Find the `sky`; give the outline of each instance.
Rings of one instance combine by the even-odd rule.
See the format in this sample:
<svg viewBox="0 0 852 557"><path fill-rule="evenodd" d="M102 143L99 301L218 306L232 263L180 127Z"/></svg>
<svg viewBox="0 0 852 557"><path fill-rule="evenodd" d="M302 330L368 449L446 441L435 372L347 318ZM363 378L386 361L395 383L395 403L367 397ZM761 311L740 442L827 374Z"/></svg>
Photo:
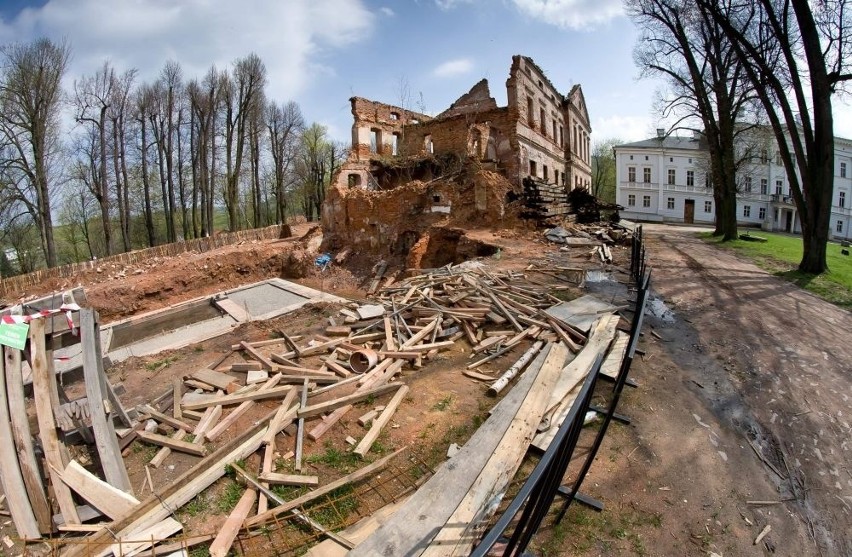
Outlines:
<svg viewBox="0 0 852 557"><path fill-rule="evenodd" d="M230 67L235 60L255 51L265 63L268 74L267 95L276 102L297 101L307 121L325 125L334 139L349 142L352 119L348 98L356 95L437 115L482 78L488 78L492 95L502 107L506 102L506 81L514 53L532 57L562 94L581 83L591 119L593 142L615 137L630 142L654 136L656 127L663 127L653 107L661 83L640 78L632 54L638 31L624 14L619 0L33 0L0 0L0 44L30 41L43 36L70 44L72 56L65 85L69 91L75 80L94 73L107 59L120 71L135 68L141 81L153 81L168 60L180 62L186 79L203 76L212 64L220 69ZM852 105L835 102L835 135L852 138Z"/></svg>

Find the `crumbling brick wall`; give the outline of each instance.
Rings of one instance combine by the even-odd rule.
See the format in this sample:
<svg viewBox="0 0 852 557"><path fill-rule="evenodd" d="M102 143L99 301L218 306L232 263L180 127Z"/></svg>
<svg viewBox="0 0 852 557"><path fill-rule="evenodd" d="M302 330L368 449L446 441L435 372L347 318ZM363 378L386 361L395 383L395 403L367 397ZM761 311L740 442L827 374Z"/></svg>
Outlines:
<svg viewBox="0 0 852 557"><path fill-rule="evenodd" d="M352 97L350 100L354 122L352 128L352 149L349 156L354 160L361 160L368 159L372 156L393 155L392 148L394 135L401 136L403 131L403 127L418 123L433 120L430 116L412 111L403 108L358 97Z"/></svg>

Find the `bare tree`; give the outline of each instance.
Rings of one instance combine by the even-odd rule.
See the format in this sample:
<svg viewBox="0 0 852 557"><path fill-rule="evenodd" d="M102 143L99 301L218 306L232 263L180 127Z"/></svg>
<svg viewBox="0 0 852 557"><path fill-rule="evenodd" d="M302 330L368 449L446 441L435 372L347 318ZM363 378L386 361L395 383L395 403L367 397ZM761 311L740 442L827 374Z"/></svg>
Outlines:
<svg viewBox="0 0 852 557"><path fill-rule="evenodd" d="M239 186L246 141L248 137L247 131L253 106L263 102L262 92L266 82L266 69L262 61L256 54L252 53L246 57L238 60L234 63L233 77L223 74L220 84L225 106L225 146L226 166L225 203L228 210L229 226L232 231L239 229Z"/></svg>
<svg viewBox="0 0 852 557"><path fill-rule="evenodd" d="M85 129L88 138L84 160L88 167L85 172L77 172L77 177L85 181L100 207L105 252L108 256L113 253L111 222L111 201L107 163L108 157L108 114L111 106L115 99L114 90L117 83L115 71L108 61L93 75L85 77L74 83L76 119Z"/></svg>
<svg viewBox="0 0 852 557"><path fill-rule="evenodd" d="M0 141L9 147L5 152L2 164L5 176L14 175L16 179L10 182L16 189L16 198L25 205L39 233L41 247L48 267L57 265L52 215L51 159L58 145L59 113L62 94L61 84L70 55L70 48L64 43L55 44L48 39L39 39L32 43L11 45L0 48L3 66L0 82Z"/></svg>
<svg viewBox="0 0 852 557"><path fill-rule="evenodd" d="M834 141L832 96L852 78L852 15L852 0L759 0L751 3L738 0L698 0L698 6L724 30L756 91L772 128L801 222L804 249L799 271L816 274L827 271L826 255L834 169Z"/></svg>
<svg viewBox="0 0 852 557"><path fill-rule="evenodd" d="M130 210L127 162L127 140L128 114L133 83L137 72L134 68L116 77L112 92L112 97L107 114L110 124L112 136L112 149L113 173L120 228L124 251L129 251L131 247L130 232Z"/></svg>
<svg viewBox="0 0 852 557"><path fill-rule="evenodd" d="M287 197L286 193L291 181L290 175L298 152L300 135L304 128L305 123L298 104L291 101L281 106L271 102L267 105L266 117L273 167L273 172L276 222L280 224L286 222L287 214Z"/></svg>
<svg viewBox="0 0 852 557"><path fill-rule="evenodd" d="M737 136L751 128L741 123L754 98L753 88L746 78L742 64L721 26L689 0L630 0L627 4L629 15L639 24L642 33L635 51L636 62L646 74L664 77L670 86L664 102L664 116L673 115L678 118L673 128L698 132L706 142L710 157L709 167L715 203L716 221L715 233L727 241L737 238L736 198L737 194L737 170L749 159L737 157Z"/></svg>
<svg viewBox="0 0 852 557"><path fill-rule="evenodd" d="M327 187L347 155L347 150L345 146L337 142L329 141L325 127L319 124L314 123L302 132L301 143L301 152L297 169L301 184L303 210L307 220L312 221L320 215Z"/></svg>
<svg viewBox="0 0 852 557"><path fill-rule="evenodd" d="M146 233L148 245L152 247L156 245L156 230L154 225L149 163L149 140L148 133L154 107L156 91L149 85L145 84L136 90L135 103L135 117L139 131L139 142L137 146L139 153L141 180L144 206L143 208Z"/></svg>

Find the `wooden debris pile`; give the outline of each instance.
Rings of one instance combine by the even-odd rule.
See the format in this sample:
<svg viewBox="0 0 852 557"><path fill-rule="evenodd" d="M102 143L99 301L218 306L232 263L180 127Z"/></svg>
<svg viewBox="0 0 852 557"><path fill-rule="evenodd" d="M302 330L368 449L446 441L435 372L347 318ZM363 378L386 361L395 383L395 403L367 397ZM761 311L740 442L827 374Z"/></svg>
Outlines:
<svg viewBox="0 0 852 557"><path fill-rule="evenodd" d="M91 530L82 523L102 514L87 505L77 505L75 495L90 503L96 500L102 513L108 516L118 515L136 501L121 454L121 439L117 434L114 421L127 428L134 424L135 412L124 410L113 385L109 383L104 372L97 315L93 310L80 308L70 291L64 297L33 301L26 310L3 316L3 355L0 365L0 441L5 449L0 452L0 466L4 494L19 537L37 539L60 531L73 532ZM55 375L53 349L82 344L86 396L72 401ZM85 469L71 455L80 452L70 445L81 442L93 445L91 455L97 454L98 469L105 481ZM38 428L36 444L28 418L25 395L25 379L31 380L33 404ZM26 343L17 344L9 333L16 326L22 331ZM84 293L76 292L80 302L86 303ZM32 308L46 308L33 313Z"/></svg>

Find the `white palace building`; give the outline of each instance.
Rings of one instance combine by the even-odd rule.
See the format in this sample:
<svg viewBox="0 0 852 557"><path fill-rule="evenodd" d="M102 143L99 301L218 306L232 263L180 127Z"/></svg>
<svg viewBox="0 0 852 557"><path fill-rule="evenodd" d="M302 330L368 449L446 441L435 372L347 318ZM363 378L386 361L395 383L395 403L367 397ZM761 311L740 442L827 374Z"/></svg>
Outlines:
<svg viewBox="0 0 852 557"><path fill-rule="evenodd" d="M663 130L659 130L656 138L615 146L617 203L625 207L621 214L625 219L641 221L713 224L715 215L712 189L706 178L709 152L701 137L666 136ZM785 170L773 142L767 141L764 148L755 149L750 162L741 168L738 175L737 219L740 226L760 227L764 230L800 233L801 228ZM852 239L852 140L835 138L834 181L830 224L832 236L837 239Z"/></svg>

